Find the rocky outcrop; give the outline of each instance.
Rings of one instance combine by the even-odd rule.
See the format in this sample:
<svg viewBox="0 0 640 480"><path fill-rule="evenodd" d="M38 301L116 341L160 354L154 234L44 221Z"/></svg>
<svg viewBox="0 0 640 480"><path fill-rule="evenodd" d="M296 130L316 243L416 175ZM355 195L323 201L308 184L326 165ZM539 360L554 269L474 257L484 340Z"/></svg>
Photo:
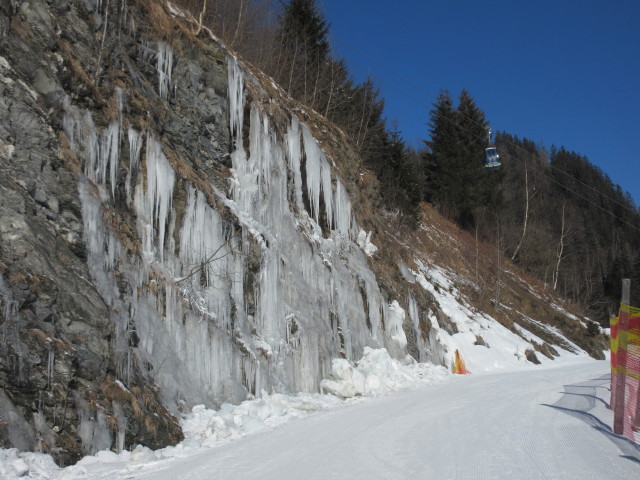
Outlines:
<svg viewBox="0 0 640 480"><path fill-rule="evenodd" d="M206 67L194 69L191 62L180 63L186 90L198 88L197 95L188 99L196 113L196 128L184 125L178 115L166 115L162 108L151 108L153 100L142 96L153 89L143 75L155 76L154 68L138 58L147 46L137 30L123 25L149 24L136 6L122 10L114 1L108 11L97 2L41 1L10 1L0 5L0 399L0 446L51 452L61 464L67 464L96 449L122 447L137 443L159 447L179 441L182 435L176 419L162 404L157 388L139 363L130 362L127 386L118 380L122 361L115 349L115 328L103 296L97 288L89 266L83 210L78 183L83 174L80 160L62 129L65 101L85 106L95 112L97 124L107 122L116 85L139 82L127 108L133 120L147 123L155 115L160 132L164 127L169 138L176 138L175 149L198 149L209 157L223 158L229 151L226 117L226 72L218 66L223 60L194 48L193 62L200 61ZM130 216L125 213L118 226L127 233ZM197 165L204 172L212 170L211 165Z"/></svg>
<svg viewBox="0 0 640 480"><path fill-rule="evenodd" d="M321 149L312 131L322 128L300 109L297 114L268 100L274 95L291 104L276 87L263 83L209 35L193 36L190 20L163 2L52 1L7 2L1 6L0 82L2 116L0 122L0 296L2 336L0 340L0 446L49 452L63 465L99 449L122 449L140 443L153 448L177 442L182 436L175 415L195 403L219 404L268 391L315 391L334 357L359 358L365 345L387 346L400 357L407 353L398 324L388 336L383 321L388 307L365 255L373 250L353 215L348 186ZM356 176L343 167L348 183Z"/></svg>

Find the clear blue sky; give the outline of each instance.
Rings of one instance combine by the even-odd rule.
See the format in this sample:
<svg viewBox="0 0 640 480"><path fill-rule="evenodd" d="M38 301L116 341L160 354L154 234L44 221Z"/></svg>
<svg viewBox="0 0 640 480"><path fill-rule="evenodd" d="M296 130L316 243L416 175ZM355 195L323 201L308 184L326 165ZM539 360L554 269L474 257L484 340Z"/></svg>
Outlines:
<svg viewBox="0 0 640 480"><path fill-rule="evenodd" d="M345 59L355 80L359 82L371 74L386 100L385 115L389 122L396 120L405 140L417 148L427 136L428 113L439 91L447 88L456 99L461 89L467 89L490 121L494 131L503 131L541 143L544 147L561 146L586 156L634 198L636 205L640 205L640 86L640 0L597 1L593 0L506 0L500 1L460 0L318 0L331 27L332 47L336 56Z"/></svg>

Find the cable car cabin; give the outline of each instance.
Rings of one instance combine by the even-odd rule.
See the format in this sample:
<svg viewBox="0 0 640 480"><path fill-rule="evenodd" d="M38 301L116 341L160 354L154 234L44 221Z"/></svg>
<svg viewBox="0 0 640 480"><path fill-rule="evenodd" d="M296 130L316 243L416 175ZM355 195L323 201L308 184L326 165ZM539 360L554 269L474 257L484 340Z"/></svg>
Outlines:
<svg viewBox="0 0 640 480"><path fill-rule="evenodd" d="M502 164L499 153L495 147L490 147L485 149L485 155L484 166L486 170L491 171L500 169Z"/></svg>

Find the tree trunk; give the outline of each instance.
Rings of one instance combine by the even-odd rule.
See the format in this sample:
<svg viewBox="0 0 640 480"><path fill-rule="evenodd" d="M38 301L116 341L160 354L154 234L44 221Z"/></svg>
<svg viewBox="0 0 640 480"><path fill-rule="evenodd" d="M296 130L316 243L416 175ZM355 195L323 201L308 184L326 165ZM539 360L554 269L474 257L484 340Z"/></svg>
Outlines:
<svg viewBox="0 0 640 480"><path fill-rule="evenodd" d="M527 166L525 162L525 211L523 229L522 235L518 244L511 258L512 261L514 261L521 247L525 237L527 229L529 214L529 206L530 200L528 184L528 175Z"/></svg>
<svg viewBox="0 0 640 480"><path fill-rule="evenodd" d="M204 0L202 9L199 15L199 18L197 30L194 32L195 36L198 36L202 29L204 16L207 6L207 0Z"/></svg>
<svg viewBox="0 0 640 480"><path fill-rule="evenodd" d="M233 39L231 43L231 47L234 47L236 42L242 20L242 15L244 0L240 0L240 5L238 14L238 18L234 35Z"/></svg>
<svg viewBox="0 0 640 480"><path fill-rule="evenodd" d="M563 203L562 211L561 234L558 249L558 253L556 265L553 277L553 290L555 291L557 288L559 273L560 264L562 260L563 256L564 248L566 245L566 241L565 234L566 236L565 227L565 204Z"/></svg>

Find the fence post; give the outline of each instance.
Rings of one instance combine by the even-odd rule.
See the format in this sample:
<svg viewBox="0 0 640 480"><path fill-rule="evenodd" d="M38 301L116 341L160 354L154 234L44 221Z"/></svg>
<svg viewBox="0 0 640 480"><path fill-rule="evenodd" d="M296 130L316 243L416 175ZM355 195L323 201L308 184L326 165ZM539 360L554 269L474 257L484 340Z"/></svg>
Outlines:
<svg viewBox="0 0 640 480"><path fill-rule="evenodd" d="M615 434L623 435L624 429L624 424L626 388L626 374L627 340L628 320L629 316L623 312L621 307L618 331L618 360L616 380L616 393L614 409L614 421L613 430ZM621 303L628 306L630 302L630 279L622 279L622 292Z"/></svg>

